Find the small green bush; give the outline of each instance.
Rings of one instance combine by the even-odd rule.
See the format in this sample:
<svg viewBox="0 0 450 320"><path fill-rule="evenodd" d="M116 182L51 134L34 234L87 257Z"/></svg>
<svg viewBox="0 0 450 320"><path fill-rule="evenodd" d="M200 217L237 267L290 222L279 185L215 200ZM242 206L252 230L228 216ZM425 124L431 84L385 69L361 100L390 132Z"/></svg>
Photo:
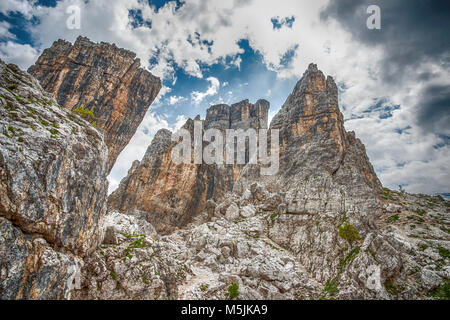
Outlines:
<svg viewBox="0 0 450 320"><path fill-rule="evenodd" d="M436 288L432 294L432 298L433 297L440 300L450 300L450 281L449 279L445 279L443 283L440 286Z"/></svg>
<svg viewBox="0 0 450 320"><path fill-rule="evenodd" d="M116 280L117 279L117 275L114 271L110 271L110 275L113 280Z"/></svg>
<svg viewBox="0 0 450 320"><path fill-rule="evenodd" d="M359 233L354 226L355 225L350 224L347 224L339 226L339 235L341 238L346 240L351 243L355 241L360 239L360 235Z"/></svg>
<svg viewBox="0 0 450 320"><path fill-rule="evenodd" d="M78 108L76 108L72 110L74 113L78 115L82 118L89 122L92 126L96 128L97 126L96 122L97 118L95 116L93 112L93 110L85 109L85 108L81 106Z"/></svg>
<svg viewBox="0 0 450 320"><path fill-rule="evenodd" d="M329 293L330 295L334 295L339 292L338 286L338 282L337 279L332 279L334 280L327 280L327 281L323 290L325 292Z"/></svg>
<svg viewBox="0 0 450 320"><path fill-rule="evenodd" d="M420 216L424 216L426 213L426 211L422 209L420 209L415 212Z"/></svg>
<svg viewBox="0 0 450 320"><path fill-rule="evenodd" d="M239 287L237 283L232 283L228 288L228 293L227 291L226 296L230 299L232 299L238 296L239 294L239 290L238 292Z"/></svg>
<svg viewBox="0 0 450 320"><path fill-rule="evenodd" d="M443 259L450 258L450 251L442 247L438 247L439 254L440 254Z"/></svg>
<svg viewBox="0 0 450 320"><path fill-rule="evenodd" d="M275 212L270 215L270 219L273 220L279 215L279 214Z"/></svg>
<svg viewBox="0 0 450 320"><path fill-rule="evenodd" d="M386 220L387 223L391 223L395 222L399 220L399 215L397 214L395 215L394 215L390 217Z"/></svg>
<svg viewBox="0 0 450 320"><path fill-rule="evenodd" d="M49 132L53 135L57 135L59 133L57 129L49 129Z"/></svg>
<svg viewBox="0 0 450 320"><path fill-rule="evenodd" d="M17 89L17 84L13 84L9 85L6 89L9 91L12 91L16 89Z"/></svg>

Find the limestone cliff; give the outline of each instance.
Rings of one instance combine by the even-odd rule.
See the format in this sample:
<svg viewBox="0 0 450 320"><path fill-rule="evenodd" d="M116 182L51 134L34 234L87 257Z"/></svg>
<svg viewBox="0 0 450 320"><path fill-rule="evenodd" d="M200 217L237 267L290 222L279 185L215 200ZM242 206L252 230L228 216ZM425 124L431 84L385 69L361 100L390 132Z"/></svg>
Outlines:
<svg viewBox="0 0 450 320"><path fill-rule="evenodd" d="M108 167L110 171L118 156L133 136L151 104L161 89L161 80L140 67L140 62L134 53L103 42L96 44L83 37L78 37L74 44L63 40L58 40L49 48L44 51L35 64L29 68L28 72L38 79L44 89L52 94L60 105L69 110L82 107L93 111L98 126L105 131L105 140L109 150Z"/></svg>
<svg viewBox="0 0 450 320"><path fill-rule="evenodd" d="M174 144L171 140L171 133L167 130L159 130L142 160L139 164L135 163L116 191L111 194L108 201L109 209L126 213L131 210L139 210L147 213L147 218L159 232L167 233L190 222L194 216L204 210L207 200L218 200L223 194L232 190L234 182L242 168L242 165L229 165L225 166L185 164L175 165L172 161L171 155ZM264 100L259 100L254 104L250 104L247 99L231 106L225 105L216 105L208 109L203 125L204 129L215 128L223 131L230 129L267 128L269 103ZM184 126L193 136L194 124L190 118Z"/></svg>
<svg viewBox="0 0 450 320"><path fill-rule="evenodd" d="M73 113L60 107L50 95L44 92L36 79L12 65L7 65L0 61L0 266L0 299L57 299L68 298L78 272L82 257L97 247L103 238L98 225L106 212L107 180L107 150L102 134L89 123Z"/></svg>

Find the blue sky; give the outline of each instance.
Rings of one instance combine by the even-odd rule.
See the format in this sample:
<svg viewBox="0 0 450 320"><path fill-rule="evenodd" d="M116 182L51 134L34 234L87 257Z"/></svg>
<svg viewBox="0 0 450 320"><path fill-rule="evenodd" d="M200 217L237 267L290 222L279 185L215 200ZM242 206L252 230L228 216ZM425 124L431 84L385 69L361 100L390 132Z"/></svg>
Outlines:
<svg viewBox="0 0 450 320"><path fill-rule="evenodd" d="M3 0L0 4L0 58L26 69L35 61L41 52L59 38L73 42L80 34L93 40L109 42L136 52L143 66L163 80L163 88L130 143L120 156L110 176L111 189L115 188L135 159L141 159L155 132L161 128L174 129L198 114L204 117L206 109L212 104L222 103L231 104L248 98L252 103L263 97L271 103L270 118L278 111L309 64L314 61L325 74L334 77L340 91L340 106L345 118L347 130L353 130L366 146L368 154L383 184L396 190L400 184L409 192L441 193L450 192L450 149L449 106L450 88L448 40L439 29L450 21L449 5L442 1L425 1L413 7L408 1L364 0L346 1L256 0L179 0L175 1L109 0L84 1L80 0ZM366 8L372 1L381 6L382 29L373 31L366 28ZM81 29L70 29L66 26L68 6L77 6L81 13ZM426 12L421 24L416 25L419 12Z"/></svg>

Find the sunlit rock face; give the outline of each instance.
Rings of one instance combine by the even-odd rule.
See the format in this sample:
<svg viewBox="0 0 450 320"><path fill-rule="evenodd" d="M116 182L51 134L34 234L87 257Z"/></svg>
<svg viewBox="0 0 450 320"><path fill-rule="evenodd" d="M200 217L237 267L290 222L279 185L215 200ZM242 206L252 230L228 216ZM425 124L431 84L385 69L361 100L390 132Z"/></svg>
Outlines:
<svg viewBox="0 0 450 320"><path fill-rule="evenodd" d="M41 299L67 297L72 285L72 279L77 272L80 259L98 246L102 239L99 223L106 212L108 153L102 134L89 123L70 111L59 106L53 98L41 88L37 80L14 65L7 65L0 61L0 226L0 251L1 271L0 294L5 299L26 298Z"/></svg>
<svg viewBox="0 0 450 320"><path fill-rule="evenodd" d="M171 154L175 144L171 140L171 133L167 130L159 130L140 163L135 163L116 191L109 196L108 205L110 210L116 210L125 213L130 210L140 210L148 213L147 217L159 232L167 233L185 225L191 221L194 216L204 210L207 200L218 200L227 192L231 191L243 165L208 165L184 164L176 165L172 160ZM253 105L247 100L231 105L217 105L210 107L207 111L206 119L202 121L204 130L213 128L221 130L225 136L226 129L254 129L267 128L269 103L264 100L259 100ZM191 133L191 137L194 138L194 120L189 119L183 127Z"/></svg>
<svg viewBox="0 0 450 320"><path fill-rule="evenodd" d="M28 69L29 73L39 80L43 88L54 96L59 104L69 110L81 107L92 110L97 118L97 124L105 133L105 141L109 150L108 171L111 170L118 156L131 139L145 115L149 107L155 99L161 88L161 80L140 67L140 61L133 52L119 48L112 44L104 43L94 43L83 37L78 37L74 44L63 40L58 40L49 48L44 51L35 64Z"/></svg>

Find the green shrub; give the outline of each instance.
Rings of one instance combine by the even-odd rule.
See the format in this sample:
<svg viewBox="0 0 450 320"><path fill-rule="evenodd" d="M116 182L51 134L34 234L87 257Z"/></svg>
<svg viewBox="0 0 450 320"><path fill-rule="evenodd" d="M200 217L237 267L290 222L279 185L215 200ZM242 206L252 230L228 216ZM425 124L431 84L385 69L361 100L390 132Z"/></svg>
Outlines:
<svg viewBox="0 0 450 320"><path fill-rule="evenodd" d="M445 279L443 283L440 286L436 288L432 294L432 298L433 297L440 300L450 300L450 281L449 279Z"/></svg>
<svg viewBox="0 0 450 320"><path fill-rule="evenodd" d="M270 215L270 219L273 220L279 215L279 214L275 212Z"/></svg>
<svg viewBox="0 0 450 320"><path fill-rule="evenodd" d="M227 291L226 296L230 299L232 299L238 296L239 294L239 290L238 292L239 287L237 283L232 283L228 288L228 293Z"/></svg>
<svg viewBox="0 0 450 320"><path fill-rule="evenodd" d="M422 209L420 209L415 212L420 216L424 216L426 213L426 211Z"/></svg>
<svg viewBox="0 0 450 320"><path fill-rule="evenodd" d="M337 279L332 279L334 280L327 280L327 281L323 290L325 292L329 293L330 295L334 295L339 292L338 286L338 282Z"/></svg>
<svg viewBox="0 0 450 320"><path fill-rule="evenodd" d="M74 113L78 115L82 118L89 122L92 126L96 128L97 126L96 122L97 118L95 116L93 112L93 110L85 109L85 108L81 106L78 108L76 108L72 110Z"/></svg>
<svg viewBox="0 0 450 320"><path fill-rule="evenodd" d="M346 240L350 242L351 243L355 241L360 239L360 235L359 233L354 226L355 225L350 224L347 224L339 226L339 235L341 238Z"/></svg>
<svg viewBox="0 0 450 320"><path fill-rule="evenodd" d="M393 196L390 189L386 188L383 188L383 190L382 197L386 200L393 200Z"/></svg>
<svg viewBox="0 0 450 320"><path fill-rule="evenodd" d="M49 129L49 132L53 135L57 135L59 133L58 130L54 129Z"/></svg>
<svg viewBox="0 0 450 320"><path fill-rule="evenodd" d="M386 220L387 223L391 223L395 222L399 220L399 215L397 214L395 215L394 215L390 217Z"/></svg>
<svg viewBox="0 0 450 320"><path fill-rule="evenodd" d="M110 275L113 280L116 280L117 279L117 275L114 271L110 271Z"/></svg>
<svg viewBox="0 0 450 320"><path fill-rule="evenodd" d="M439 254L440 254L443 259L450 258L450 251L442 247L438 247Z"/></svg>
<svg viewBox="0 0 450 320"><path fill-rule="evenodd" d="M13 84L9 85L6 89L9 91L12 91L16 89L17 89L17 84Z"/></svg>

